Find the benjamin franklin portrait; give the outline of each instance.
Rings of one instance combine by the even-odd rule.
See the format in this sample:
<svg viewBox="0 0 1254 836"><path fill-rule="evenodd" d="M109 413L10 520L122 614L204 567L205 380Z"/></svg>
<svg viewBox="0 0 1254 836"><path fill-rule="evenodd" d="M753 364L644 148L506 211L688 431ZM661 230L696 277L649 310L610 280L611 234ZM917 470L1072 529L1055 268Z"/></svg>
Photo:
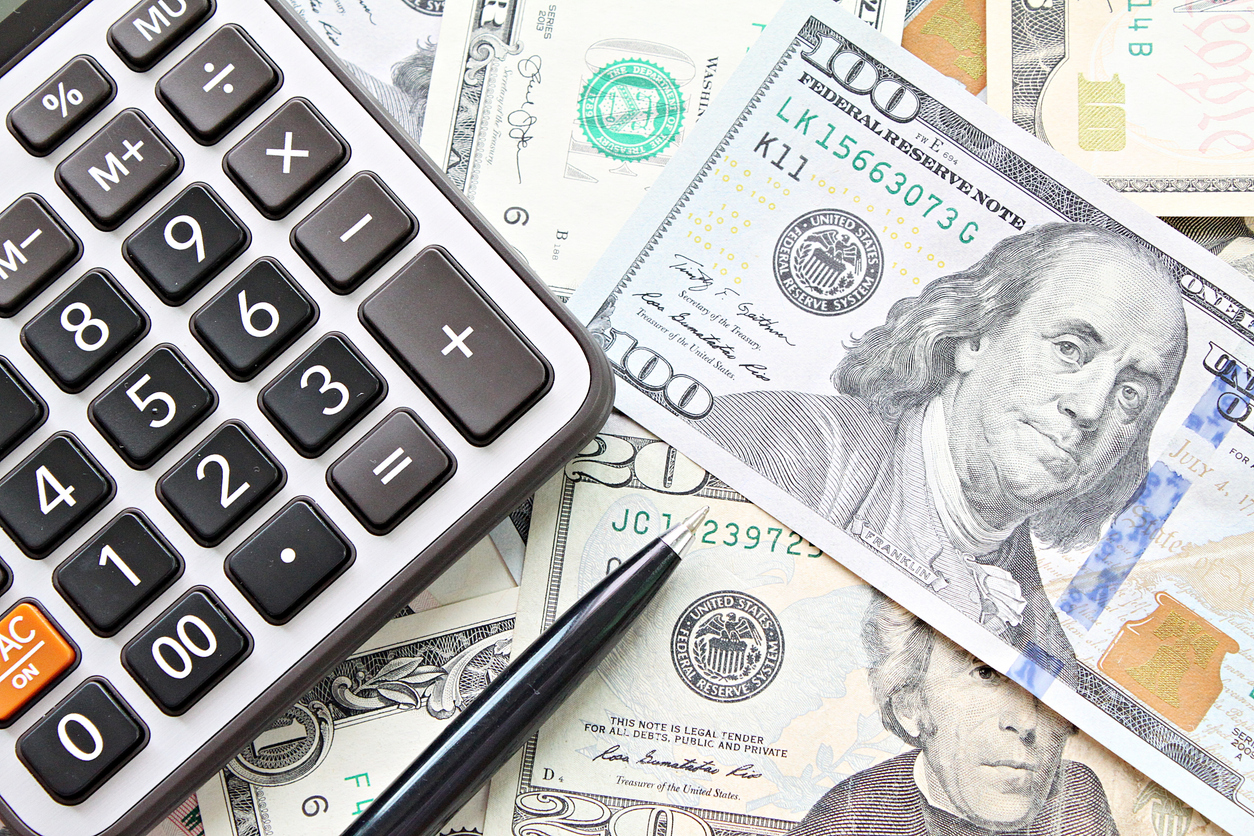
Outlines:
<svg viewBox="0 0 1254 836"><path fill-rule="evenodd" d="M1155 256L1132 240L1092 226L1059 223L1039 226L998 243L967 270L934 279L917 296L896 301L883 323L852 339L834 369L832 394L759 390L717 397L710 413L693 425L816 512L884 552L907 556L940 598L1056 672L1075 659L1041 584L1032 538L1063 551L1095 544L1105 525L1130 500L1146 473L1149 437L1176 384L1187 343L1185 316L1175 279ZM841 335L832 333L833 357L842 355Z"/></svg>

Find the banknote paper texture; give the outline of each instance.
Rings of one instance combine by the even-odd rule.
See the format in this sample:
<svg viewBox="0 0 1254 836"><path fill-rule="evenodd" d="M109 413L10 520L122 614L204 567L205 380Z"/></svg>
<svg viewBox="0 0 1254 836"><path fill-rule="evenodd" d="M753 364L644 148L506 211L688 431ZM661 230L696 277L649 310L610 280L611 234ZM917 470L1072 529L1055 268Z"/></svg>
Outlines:
<svg viewBox="0 0 1254 836"><path fill-rule="evenodd" d="M1251 828L1254 649L1246 582L1254 506L1251 312L1247 308L1248 280L1019 131L920 62L822 1L787 3L570 304L602 343L620 381L616 405L965 647L1026 685L1091 734L1224 826L1238 832Z"/></svg>
<svg viewBox="0 0 1254 836"><path fill-rule="evenodd" d="M206 836L335 836L345 830L422 750L509 662L517 589L512 589L393 619L353 655L340 664L198 792ZM450 821L442 836L482 833L487 794L481 793Z"/></svg>
<svg viewBox="0 0 1254 836"><path fill-rule="evenodd" d="M607 0L460 0L447 5L423 146L551 287L569 290L577 286L689 132L777 8L779 0L729 0L716 4L651 1L624 3ZM905 0L845 0L868 23L900 41Z"/></svg>
<svg viewBox="0 0 1254 836"><path fill-rule="evenodd" d="M952 650L961 659L956 680L941 682L929 698L938 735L923 735L922 747L961 788L983 783L996 788L973 805L957 802L956 823L934 794L922 805L906 767L918 760L918 749L887 728L872 683L889 677L900 661L870 662L862 640L867 618L887 605L863 582L673 449L626 422L611 422L598 438L538 493L520 597L516 641L528 641L611 568L688 512L710 505L698 543L621 644L492 783L486 835L635 836L660 832L690 834L784 834L870 834L975 833L962 813L1008 809L999 829L1056 836L1120 832L1122 836L1219 833L1194 812L1057 717L1023 691L919 625L920 634L936 644L924 668L936 676ZM1040 781L999 783L996 769L967 762L976 753L981 759L1030 761ZM962 755L940 743L946 728L964 736L967 751ZM1058 763L1050 761L1051 741L1065 747ZM835 800L850 802L840 814L831 814ZM998 733L982 724L997 715Z"/></svg>
<svg viewBox="0 0 1254 836"><path fill-rule="evenodd" d="M1246 0L1115 0L1108 3L1076 3L1059 0L1002 0L988 3L989 103L1020 126L1048 143L1145 208L1159 215L1249 215L1254 213L1254 59L1254 7Z"/></svg>

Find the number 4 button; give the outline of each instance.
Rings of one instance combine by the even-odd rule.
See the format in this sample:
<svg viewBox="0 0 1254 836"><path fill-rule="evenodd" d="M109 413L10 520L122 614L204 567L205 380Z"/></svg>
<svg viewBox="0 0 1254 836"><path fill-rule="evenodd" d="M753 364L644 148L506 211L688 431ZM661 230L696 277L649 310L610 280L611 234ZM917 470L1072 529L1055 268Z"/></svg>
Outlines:
<svg viewBox="0 0 1254 836"><path fill-rule="evenodd" d="M38 559L44 558L114 496L115 482L73 436L67 433L58 433L43 444L0 482L0 524L28 556Z"/></svg>

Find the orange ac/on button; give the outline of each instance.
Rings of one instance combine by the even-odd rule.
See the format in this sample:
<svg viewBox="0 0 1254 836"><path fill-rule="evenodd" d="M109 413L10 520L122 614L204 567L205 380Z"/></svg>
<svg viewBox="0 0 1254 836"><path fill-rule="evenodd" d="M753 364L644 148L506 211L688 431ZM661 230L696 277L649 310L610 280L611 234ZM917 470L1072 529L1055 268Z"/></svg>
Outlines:
<svg viewBox="0 0 1254 836"><path fill-rule="evenodd" d="M60 633L49 618L32 602L20 602L0 617L0 717L0 727L7 725L43 691L74 665L77 660L77 651Z"/></svg>

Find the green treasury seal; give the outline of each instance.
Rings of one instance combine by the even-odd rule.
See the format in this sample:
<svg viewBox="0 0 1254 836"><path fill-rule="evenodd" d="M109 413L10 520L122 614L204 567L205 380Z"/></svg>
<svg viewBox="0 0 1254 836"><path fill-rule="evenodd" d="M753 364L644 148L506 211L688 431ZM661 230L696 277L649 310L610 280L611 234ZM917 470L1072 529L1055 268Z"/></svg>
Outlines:
<svg viewBox="0 0 1254 836"><path fill-rule="evenodd" d="M585 85L579 103L579 120L587 140L609 158L627 162L647 159L658 154L673 142L682 125L684 105L680 87L667 71L652 63L638 59L622 59L600 68Z"/></svg>

